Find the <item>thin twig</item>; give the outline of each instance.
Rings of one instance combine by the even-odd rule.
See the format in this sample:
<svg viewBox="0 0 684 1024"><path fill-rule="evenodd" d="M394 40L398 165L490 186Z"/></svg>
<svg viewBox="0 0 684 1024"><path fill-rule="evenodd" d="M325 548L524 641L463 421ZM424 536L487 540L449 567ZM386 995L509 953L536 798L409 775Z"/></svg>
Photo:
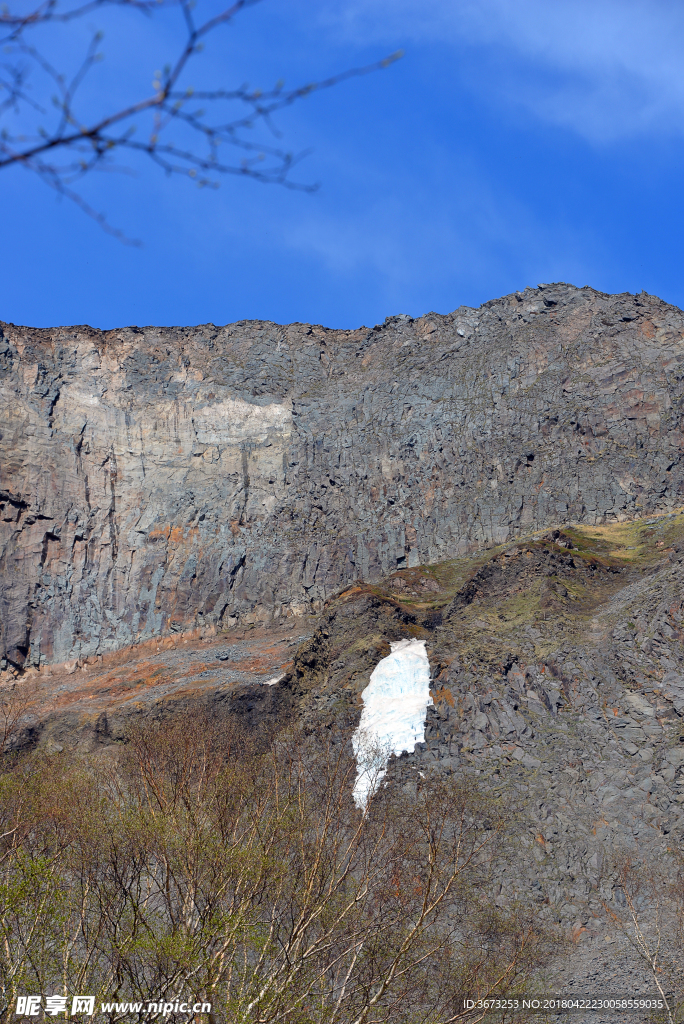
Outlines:
<svg viewBox="0 0 684 1024"><path fill-rule="evenodd" d="M187 177L200 187L218 187L220 176L231 175L313 193L319 185L292 179L292 169L308 155L309 149L295 153L254 138L253 131L260 125L275 139L281 137L272 117L310 95L389 66L402 55L398 52L378 61L285 91L282 81L266 92L243 85L236 89L219 88L196 91L180 85L190 63L200 52L205 38L261 0L236 0L202 23L195 22L194 0L161 1L161 6L178 6L185 35L174 60L153 81L153 93L86 123L78 113L83 84L101 58L101 33L94 33L76 73L69 79L25 36L35 27L69 23L107 5L151 16L160 5L152 0L91 0L70 7L59 0L45 0L24 16L7 11L0 15L0 36L4 27L9 31L0 41L13 59L0 66L0 115L20 116L20 129L0 131L0 169L18 165L33 172L58 193L72 201L107 232L127 244L141 244L110 224L71 186L94 169L113 169L118 152L125 151L146 157L167 174ZM28 91L30 70L42 75L50 88L57 90L52 99L56 119L52 127L32 127L28 115L48 117L48 104L38 102ZM146 141L134 137L137 128L150 117L152 121ZM241 154L239 159L219 159L219 149L227 146ZM233 116L217 116L226 105L243 107L243 112L230 111ZM61 154L73 157L61 163Z"/></svg>

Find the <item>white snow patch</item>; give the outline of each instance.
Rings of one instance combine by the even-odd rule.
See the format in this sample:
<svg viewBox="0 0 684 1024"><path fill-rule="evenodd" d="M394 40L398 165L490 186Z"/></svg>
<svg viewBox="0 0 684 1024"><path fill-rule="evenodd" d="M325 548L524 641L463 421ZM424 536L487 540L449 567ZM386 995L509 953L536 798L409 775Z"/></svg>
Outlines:
<svg viewBox="0 0 684 1024"><path fill-rule="evenodd" d="M424 740L427 707L433 703L430 693L430 672L425 641L405 640L390 643L392 653L380 661L372 673L369 684L362 693L364 707L359 725L351 741L357 762L357 775L353 795L356 806L363 809L386 773L387 764L392 753L398 755L405 751L413 752L416 743Z"/></svg>

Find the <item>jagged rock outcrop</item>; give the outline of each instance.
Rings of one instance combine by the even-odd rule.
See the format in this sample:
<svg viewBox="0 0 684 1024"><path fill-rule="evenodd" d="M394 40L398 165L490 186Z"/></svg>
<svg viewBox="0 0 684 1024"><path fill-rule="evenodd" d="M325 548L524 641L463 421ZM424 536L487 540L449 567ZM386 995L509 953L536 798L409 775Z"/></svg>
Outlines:
<svg viewBox="0 0 684 1024"><path fill-rule="evenodd" d="M110 651L142 638L195 627L314 610L349 581L454 556L549 524L622 518L681 505L684 492L684 314L647 294L610 296L565 285L547 285L444 316L394 317L371 330L337 331L316 327L249 322L220 327L126 329L101 332L86 327L39 330L0 324L0 558L2 657L17 667L64 661Z"/></svg>

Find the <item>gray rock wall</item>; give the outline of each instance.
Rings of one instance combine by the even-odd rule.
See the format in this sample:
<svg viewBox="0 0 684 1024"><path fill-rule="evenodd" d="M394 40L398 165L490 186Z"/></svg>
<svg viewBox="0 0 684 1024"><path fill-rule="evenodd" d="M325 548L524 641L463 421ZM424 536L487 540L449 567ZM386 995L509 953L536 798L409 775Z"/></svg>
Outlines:
<svg viewBox="0 0 684 1024"><path fill-rule="evenodd" d="M300 325L243 322L222 327L124 329L100 333L87 327L35 330L0 323L0 655L16 666L69 660L118 648L144 637L185 628L316 610L327 596L357 577L371 579L394 568L461 555L479 545L564 521L599 522L684 504L684 314L647 294L610 296L565 285L547 285L444 316L391 317L382 326L350 332Z"/></svg>

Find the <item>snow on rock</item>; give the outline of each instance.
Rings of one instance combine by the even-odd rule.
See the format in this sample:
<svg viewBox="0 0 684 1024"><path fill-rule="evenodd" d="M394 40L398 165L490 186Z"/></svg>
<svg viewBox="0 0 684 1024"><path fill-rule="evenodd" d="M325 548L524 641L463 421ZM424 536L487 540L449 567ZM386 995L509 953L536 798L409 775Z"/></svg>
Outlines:
<svg viewBox="0 0 684 1024"><path fill-rule="evenodd" d="M380 661L370 676L369 684L362 693L364 707L359 725L351 741L357 762L357 775L353 795L356 806L363 809L386 773L387 764L392 753L398 755L405 751L413 752L416 743L424 740L427 707L433 703L430 693L430 672L425 641L406 640L390 643L392 653Z"/></svg>

